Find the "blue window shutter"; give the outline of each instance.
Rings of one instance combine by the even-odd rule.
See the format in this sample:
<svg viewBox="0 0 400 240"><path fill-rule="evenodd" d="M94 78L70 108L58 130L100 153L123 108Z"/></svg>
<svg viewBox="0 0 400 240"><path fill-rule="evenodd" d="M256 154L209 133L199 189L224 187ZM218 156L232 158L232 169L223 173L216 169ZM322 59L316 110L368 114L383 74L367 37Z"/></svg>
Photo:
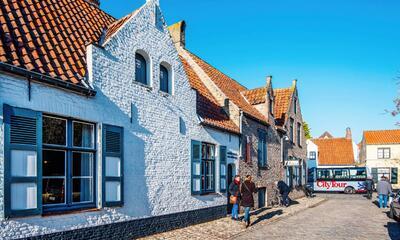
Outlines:
<svg viewBox="0 0 400 240"><path fill-rule="evenodd" d="M398 182L398 168L391 168L391 184L397 184Z"/></svg>
<svg viewBox="0 0 400 240"><path fill-rule="evenodd" d="M33 215L37 215L42 213L42 131L42 114L31 110L12 107L8 105L4 105L3 107L5 130L5 162L4 167L5 185L5 217L13 217ZM27 151L36 153L36 174L32 176L13 176L11 172L12 156L13 150L18 151ZM35 187L31 187L36 185L36 198L36 203L31 201L32 206L27 205L25 209L18 207L12 207L12 202L15 203L15 199L12 199L12 186L15 186L19 184L31 184L30 190L34 192Z"/></svg>
<svg viewBox="0 0 400 240"><path fill-rule="evenodd" d="M263 137L263 146L264 152L263 150L263 155L264 161L263 159L264 166L267 166L268 164L268 158L267 143L266 132L264 132Z"/></svg>
<svg viewBox="0 0 400 240"><path fill-rule="evenodd" d="M191 191L192 195L200 195L201 193L202 186L201 185L201 157L201 143L198 141L192 140L191 147Z"/></svg>
<svg viewBox="0 0 400 240"><path fill-rule="evenodd" d="M226 173L227 169L226 165L227 161L227 147L225 146L220 146L220 192L226 192L227 188L227 182Z"/></svg>
<svg viewBox="0 0 400 240"><path fill-rule="evenodd" d="M124 202L124 167L123 132L123 128L104 124L102 132L102 149L103 153L102 170L102 198L103 206L109 207L116 206L122 206ZM119 173L108 173L107 166L113 166L119 159ZM106 189L109 187L111 189Z"/></svg>
<svg viewBox="0 0 400 240"><path fill-rule="evenodd" d="M258 148L257 152L258 156L258 164L259 166L263 166L262 160L263 162L262 155L262 132L260 131L258 131Z"/></svg>

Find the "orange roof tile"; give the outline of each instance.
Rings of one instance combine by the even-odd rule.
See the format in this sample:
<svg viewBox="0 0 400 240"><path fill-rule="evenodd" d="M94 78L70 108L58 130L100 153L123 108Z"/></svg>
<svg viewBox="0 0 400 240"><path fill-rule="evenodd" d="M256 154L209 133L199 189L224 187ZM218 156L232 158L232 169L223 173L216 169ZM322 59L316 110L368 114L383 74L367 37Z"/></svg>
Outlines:
<svg viewBox="0 0 400 240"><path fill-rule="evenodd" d="M67 82L80 85L82 80L86 74L86 46L91 43L98 41L104 29L116 20L111 16L84 0L43 0L39 1L25 0L0 0L0 23L1 27L0 36L0 61L40 73L61 79Z"/></svg>
<svg viewBox="0 0 400 240"><path fill-rule="evenodd" d="M266 117L262 114L250 104L242 94L242 92L247 91L247 88L246 88L233 79L229 77L194 54L187 51L187 52L191 57L202 69L208 76L227 97L232 101L246 114L262 122L267 123Z"/></svg>
<svg viewBox="0 0 400 240"><path fill-rule="evenodd" d="M311 139L318 147L318 164L321 165L339 166L342 165L354 165L355 163L353 147L353 143L351 139L341 138L334 138L330 139Z"/></svg>
<svg viewBox="0 0 400 240"><path fill-rule="evenodd" d="M240 133L239 127L226 115L221 107L208 89L200 79L199 77L183 57L180 57L192 88L197 91L197 112L202 119L203 119L205 124L215 127L223 129L235 133Z"/></svg>
<svg viewBox="0 0 400 240"><path fill-rule="evenodd" d="M274 111L275 121L278 126L282 126L286 123L287 115L292 97L293 90L290 88L286 88L284 89L274 89L274 100L275 102L274 107Z"/></svg>
<svg viewBox="0 0 400 240"><path fill-rule="evenodd" d="M106 32L104 41L106 41L110 39L111 37L112 36L126 23L134 14L138 12L138 10L135 10L135 11L122 18L117 21L113 23L109 26L107 28L107 32Z"/></svg>
<svg viewBox="0 0 400 240"><path fill-rule="evenodd" d="M364 131L364 137L366 141L366 144L400 144L400 129L396 129L394 130L384 130L368 131Z"/></svg>
<svg viewBox="0 0 400 240"><path fill-rule="evenodd" d="M250 104L255 105L259 104L264 103L266 102L267 88L265 87L260 87L262 88L258 88L244 91L243 94L246 98Z"/></svg>

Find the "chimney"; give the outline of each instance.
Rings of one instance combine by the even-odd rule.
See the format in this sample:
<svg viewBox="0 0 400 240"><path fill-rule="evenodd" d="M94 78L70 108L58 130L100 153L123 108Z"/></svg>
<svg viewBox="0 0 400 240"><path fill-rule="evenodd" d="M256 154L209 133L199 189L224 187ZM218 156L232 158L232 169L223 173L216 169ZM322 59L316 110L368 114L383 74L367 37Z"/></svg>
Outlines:
<svg viewBox="0 0 400 240"><path fill-rule="evenodd" d="M224 100L224 104L223 109L228 116L229 118L230 116L230 102L229 98L227 98Z"/></svg>
<svg viewBox="0 0 400 240"><path fill-rule="evenodd" d="M172 39L175 45L185 48L185 42L186 44L185 37L185 33L186 25L185 21L181 21L172 25L168 28L170 32Z"/></svg>
<svg viewBox="0 0 400 240"><path fill-rule="evenodd" d="M92 5L98 8L100 7L100 0L87 0L85 1Z"/></svg>
<svg viewBox="0 0 400 240"><path fill-rule="evenodd" d="M294 89L297 85L297 81L299 80L295 79L292 81L292 86Z"/></svg>
<svg viewBox="0 0 400 240"><path fill-rule="evenodd" d="M349 127L347 128L346 129L346 139L352 140L350 139L352 139L352 135L351 128Z"/></svg>
<svg viewBox="0 0 400 240"><path fill-rule="evenodd" d="M269 86L271 84L272 80L272 76L267 76L267 86Z"/></svg>

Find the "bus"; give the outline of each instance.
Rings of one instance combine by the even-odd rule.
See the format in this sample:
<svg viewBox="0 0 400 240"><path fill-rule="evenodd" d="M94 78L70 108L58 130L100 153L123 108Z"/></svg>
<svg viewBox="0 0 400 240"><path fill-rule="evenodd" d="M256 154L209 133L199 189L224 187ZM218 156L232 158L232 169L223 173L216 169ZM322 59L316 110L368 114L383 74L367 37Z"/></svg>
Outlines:
<svg viewBox="0 0 400 240"><path fill-rule="evenodd" d="M308 183L313 187L314 191L319 192L343 192L347 194L362 193L366 192L365 185L365 181L367 178L367 169L360 167L353 167L349 168L313 168L309 169Z"/></svg>

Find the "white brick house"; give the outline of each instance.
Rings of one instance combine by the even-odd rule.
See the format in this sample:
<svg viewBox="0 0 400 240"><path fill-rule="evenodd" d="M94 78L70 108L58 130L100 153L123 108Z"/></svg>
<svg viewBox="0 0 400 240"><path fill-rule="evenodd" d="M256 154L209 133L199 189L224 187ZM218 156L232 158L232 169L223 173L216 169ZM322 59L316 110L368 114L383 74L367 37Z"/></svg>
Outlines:
<svg viewBox="0 0 400 240"><path fill-rule="evenodd" d="M109 19L110 23L97 42L90 42L85 49L86 72L76 82L45 72L46 65L56 68L51 56L43 56L40 64L32 51L32 66L39 68L31 70L28 64L13 64L11 47L0 50L0 215L2 229L0 238L13 238L33 236L75 229L191 211L198 211L210 209L223 215L226 203L227 164L238 166L235 156L239 156L239 138L236 131L220 128L202 123L196 110L196 93L190 85L177 51L166 28L158 2L149 0L139 9L121 20ZM82 0L61 2L45 0L43 7L91 11L100 11ZM80 73L72 73L76 67L73 62L70 68L64 65L60 68L67 75L76 77ZM77 52L68 53L64 50L58 57L73 55ZM56 216L42 217L56 212ZM6 40L2 39L2 46L6 46ZM200 222L208 217L198 217ZM49 37L42 35L40 41ZM195 222L194 215L189 222ZM73 214L63 214L73 210ZM14 33L10 31L11 39Z"/></svg>

